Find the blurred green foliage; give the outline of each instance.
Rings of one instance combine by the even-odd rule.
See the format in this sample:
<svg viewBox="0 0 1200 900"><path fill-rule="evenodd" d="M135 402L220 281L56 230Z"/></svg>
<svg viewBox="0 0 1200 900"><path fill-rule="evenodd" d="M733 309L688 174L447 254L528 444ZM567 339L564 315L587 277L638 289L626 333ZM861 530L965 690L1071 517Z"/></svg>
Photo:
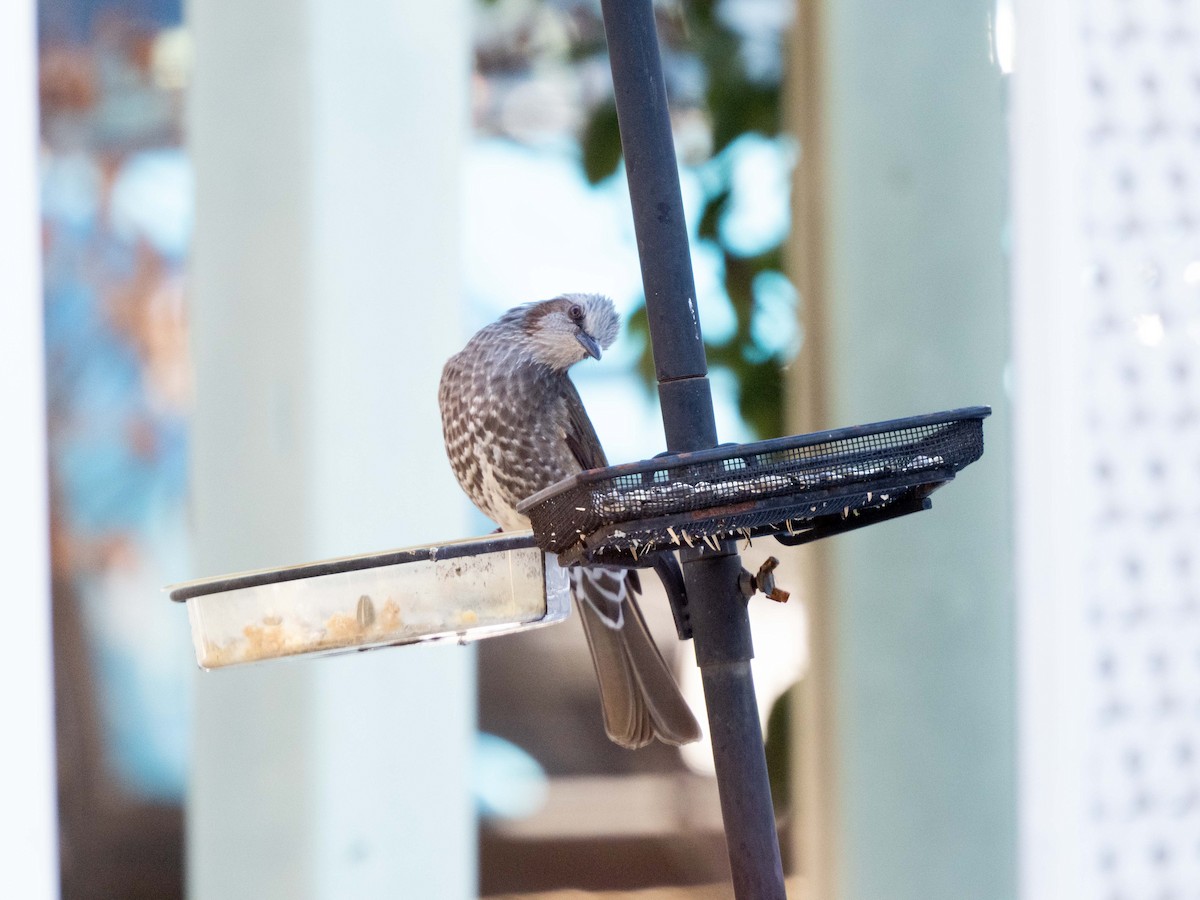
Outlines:
<svg viewBox="0 0 1200 900"><path fill-rule="evenodd" d="M771 795L777 817L787 815L793 796L791 765L792 754L791 743L791 724L796 692L800 689L798 681L780 695L771 708L766 725L765 751Z"/></svg>
<svg viewBox="0 0 1200 900"><path fill-rule="evenodd" d="M752 256L739 255L722 236L721 222L734 190L730 166L712 167L716 177L706 179L706 193L697 236L699 241L711 243L721 255L724 285L736 318L736 330L717 344L706 338L706 350L710 366L727 368L735 374L741 416L759 437L774 437L783 434L782 367L787 361L782 352L769 350L757 342L751 328L757 309L754 285L759 275L769 272L782 273L782 242ZM769 137L778 135L781 127L779 74L753 77L748 70L740 36L719 16L717 0L689 0L658 10L660 39L668 51L692 54L702 67L705 82L703 103L711 131L711 155L716 157L740 136L753 132ZM622 155L615 107L610 99L592 110L581 137L582 163L586 177L594 185L617 172ZM646 313L643 305L631 318L630 331L643 337L638 369L649 386L655 383Z"/></svg>
<svg viewBox="0 0 1200 900"><path fill-rule="evenodd" d="M694 168L704 194L693 241L715 255L735 327L704 334L710 369L728 369L735 377L740 415L757 437L774 437L783 433L782 370L792 349L780 338L778 292L774 305L763 301L764 292L782 280L782 235L774 245L739 249L727 238L725 222L728 211L739 205L733 146L742 136L759 135L768 140L781 136L782 24L788 0L776 0L780 7L753 12L751 26L732 0L663 0L654 6L681 166ZM622 156L617 116L611 93L596 88L594 72L607 69L607 50L599 0L478 0L486 24L476 41L476 68L509 84L515 75L567 65L590 75L581 94L586 107L584 123L577 133L583 175L594 186L619 172ZM655 383L645 306L631 316L630 333L642 339L637 369L650 389ZM739 14L755 32L742 34L730 22ZM777 339L769 346L762 342L763 335Z"/></svg>

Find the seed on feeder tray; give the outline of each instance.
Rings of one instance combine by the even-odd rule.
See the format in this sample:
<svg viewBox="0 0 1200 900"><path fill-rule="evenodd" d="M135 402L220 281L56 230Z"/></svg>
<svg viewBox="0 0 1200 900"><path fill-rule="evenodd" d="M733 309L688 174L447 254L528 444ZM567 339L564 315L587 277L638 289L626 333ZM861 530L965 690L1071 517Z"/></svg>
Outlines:
<svg viewBox="0 0 1200 900"><path fill-rule="evenodd" d="M869 491L866 494L866 499L868 503L871 502L872 498L873 492Z"/></svg>
<svg viewBox="0 0 1200 900"><path fill-rule="evenodd" d="M844 507L842 514L842 518L845 519L849 516L849 507L848 505Z"/></svg>
<svg viewBox="0 0 1200 900"><path fill-rule="evenodd" d="M364 594L358 600L356 610L356 620L360 629L366 629L373 625L376 618L374 605L370 597Z"/></svg>
<svg viewBox="0 0 1200 900"><path fill-rule="evenodd" d="M903 467L903 471L909 471L934 467L943 465L944 461L941 456L933 456L919 455L911 459L913 460Z"/></svg>
<svg viewBox="0 0 1200 900"><path fill-rule="evenodd" d="M673 544L678 545L680 541L678 536L674 530L673 526L668 526L667 530L672 540Z"/></svg>
<svg viewBox="0 0 1200 900"><path fill-rule="evenodd" d="M695 547L689 534L686 530L682 530L681 533L684 540L687 544L689 548Z"/></svg>

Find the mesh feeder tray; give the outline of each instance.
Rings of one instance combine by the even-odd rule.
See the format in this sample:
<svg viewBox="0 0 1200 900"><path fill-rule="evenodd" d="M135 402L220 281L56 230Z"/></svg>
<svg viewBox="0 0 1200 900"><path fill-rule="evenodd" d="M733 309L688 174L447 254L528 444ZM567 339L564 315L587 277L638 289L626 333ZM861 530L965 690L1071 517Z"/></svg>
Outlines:
<svg viewBox="0 0 1200 900"><path fill-rule="evenodd" d="M584 471L526 499L518 509L530 518L539 547L557 554L563 566L581 563L650 566L656 554L686 546L716 545L721 538L773 535L782 543L795 545L930 507L929 494L983 454L982 422L992 411L987 407L972 407L920 416L694 452L662 455L650 460Z"/></svg>

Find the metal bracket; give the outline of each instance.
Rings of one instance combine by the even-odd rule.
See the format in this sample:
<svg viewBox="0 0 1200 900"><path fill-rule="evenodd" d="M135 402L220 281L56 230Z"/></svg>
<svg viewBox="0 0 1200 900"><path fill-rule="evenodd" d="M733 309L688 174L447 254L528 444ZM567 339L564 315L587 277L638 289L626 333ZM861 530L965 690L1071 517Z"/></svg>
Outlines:
<svg viewBox="0 0 1200 900"><path fill-rule="evenodd" d="M867 508L845 518L825 517L814 521L812 527L791 535L781 532L774 533L773 537L781 544L788 546L797 546L903 516L909 514L930 509L933 505L927 494L941 484L926 485L915 495L877 509Z"/></svg>
<svg viewBox="0 0 1200 900"><path fill-rule="evenodd" d="M779 564L779 560L773 556L767 558L760 567L757 573L753 575L747 570L743 569L739 578L739 589L748 600L757 592L761 592L770 599L779 603L786 603L790 597L790 593L779 588L775 583L774 571Z"/></svg>
<svg viewBox="0 0 1200 900"><path fill-rule="evenodd" d="M673 553L666 552L655 555L653 567L665 589L674 619L678 637L682 641L690 640L692 636L692 624L685 583L680 564Z"/></svg>

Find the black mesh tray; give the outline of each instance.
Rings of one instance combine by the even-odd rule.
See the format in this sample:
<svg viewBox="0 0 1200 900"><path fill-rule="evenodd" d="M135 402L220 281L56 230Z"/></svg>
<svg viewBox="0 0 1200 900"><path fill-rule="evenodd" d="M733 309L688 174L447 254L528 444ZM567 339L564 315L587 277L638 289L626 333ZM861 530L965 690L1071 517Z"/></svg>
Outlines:
<svg viewBox="0 0 1200 900"><path fill-rule="evenodd" d="M582 562L650 565L648 554L730 537L773 534L786 543L797 543L927 507L927 495L983 454L982 420L992 412L987 406L968 408L765 441L662 456L655 459L581 472L524 500L518 509L530 518L538 545L557 554L565 565Z"/></svg>

